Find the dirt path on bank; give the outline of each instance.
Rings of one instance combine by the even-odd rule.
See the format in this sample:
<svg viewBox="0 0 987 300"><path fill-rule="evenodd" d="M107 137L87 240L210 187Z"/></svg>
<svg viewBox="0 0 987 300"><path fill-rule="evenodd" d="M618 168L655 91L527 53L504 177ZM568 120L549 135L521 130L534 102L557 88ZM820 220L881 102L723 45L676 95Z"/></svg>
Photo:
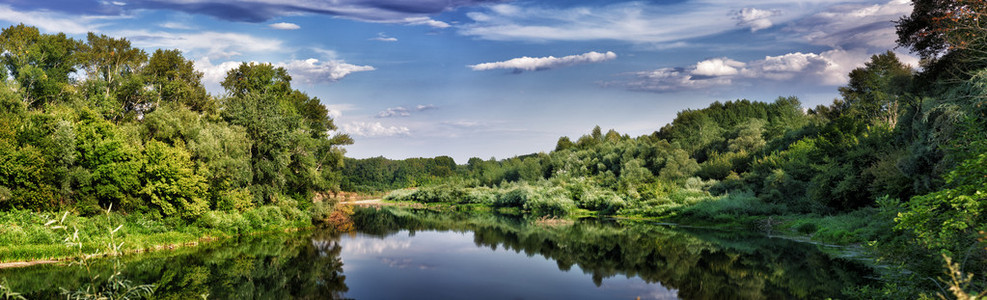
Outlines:
<svg viewBox="0 0 987 300"><path fill-rule="evenodd" d="M16 262L0 263L0 269L15 268L19 268L42 264L50 264L60 262L59 260L35 260L37 261Z"/></svg>

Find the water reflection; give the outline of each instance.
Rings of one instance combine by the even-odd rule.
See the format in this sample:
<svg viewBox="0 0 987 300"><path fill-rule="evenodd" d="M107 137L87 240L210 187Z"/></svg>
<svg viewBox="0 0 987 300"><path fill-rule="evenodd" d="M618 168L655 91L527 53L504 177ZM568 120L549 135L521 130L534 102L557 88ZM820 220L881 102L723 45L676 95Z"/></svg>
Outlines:
<svg viewBox="0 0 987 300"><path fill-rule="evenodd" d="M764 299L841 297L842 289L869 282L870 270L861 264L824 255L816 246L749 234L672 228L639 222L585 221L548 223L488 213L456 214L386 208L357 209L348 219L351 231L317 230L310 232L256 237L180 250L122 257L122 274L133 283L156 285L153 298L173 299L208 298L283 299L295 298L308 299L424 299L461 298L478 299L614 298L669 299ZM74 267L50 265L0 271L0 277L6 278L10 287L32 299L61 298L61 289L75 290L92 281L109 277L112 263L97 264L94 274Z"/></svg>

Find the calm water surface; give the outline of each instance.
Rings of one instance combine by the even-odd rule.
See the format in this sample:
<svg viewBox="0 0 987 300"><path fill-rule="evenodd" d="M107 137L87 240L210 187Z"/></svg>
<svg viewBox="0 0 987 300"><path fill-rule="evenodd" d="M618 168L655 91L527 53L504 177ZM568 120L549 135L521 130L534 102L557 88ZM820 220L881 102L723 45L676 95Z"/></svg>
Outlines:
<svg viewBox="0 0 987 300"><path fill-rule="evenodd" d="M192 248L103 260L88 271L77 266L50 265L0 271L12 289L33 299L62 298L62 290L97 289L107 291L106 279L117 269L130 286L149 283L155 286L153 298L278 299L298 298L321 299L650 299L787 299L840 297L845 288L871 283L872 271L860 263L828 256L818 246L754 234L677 228L647 223L588 220L547 224L536 220L485 213L472 214L438 213L387 208L357 210L348 220L331 229L303 233L253 237Z"/></svg>

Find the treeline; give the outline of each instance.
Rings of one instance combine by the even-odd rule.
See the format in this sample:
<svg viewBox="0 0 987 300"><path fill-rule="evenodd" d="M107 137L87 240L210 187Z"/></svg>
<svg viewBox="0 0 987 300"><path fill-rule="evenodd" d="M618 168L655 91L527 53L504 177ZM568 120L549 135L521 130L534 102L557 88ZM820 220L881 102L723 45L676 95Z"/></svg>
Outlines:
<svg viewBox="0 0 987 300"><path fill-rule="evenodd" d="M202 74L177 50L157 50L150 54L131 46L130 41L90 33L84 42L60 34L43 34L36 28L21 24L4 29L0 35L0 58L4 75L0 79L0 210L22 209L36 211L71 210L85 215L112 209L193 220L209 210L240 212L264 205L275 205L294 211L307 209L318 192L339 189L344 152L339 146L353 142L345 135L329 135L336 128L320 100L292 88L286 70L267 64L245 63L228 72L222 84L227 93L219 96L208 95L201 82Z"/></svg>
<svg viewBox="0 0 987 300"><path fill-rule="evenodd" d="M440 156L433 158L412 158L401 160L392 160L381 157L362 159L344 158L343 175L341 187L343 191L362 192L387 191L402 188L429 185L461 173L461 172L453 158L446 156Z"/></svg>

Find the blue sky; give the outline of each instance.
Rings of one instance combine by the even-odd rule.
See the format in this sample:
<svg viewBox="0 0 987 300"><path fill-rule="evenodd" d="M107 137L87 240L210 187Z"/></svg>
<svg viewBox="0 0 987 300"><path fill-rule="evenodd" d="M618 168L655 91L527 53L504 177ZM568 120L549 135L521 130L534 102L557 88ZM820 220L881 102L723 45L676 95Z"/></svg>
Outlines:
<svg viewBox="0 0 987 300"><path fill-rule="evenodd" d="M0 25L25 24L83 39L89 31L130 39L135 46L147 49L180 49L204 74L204 82L214 96L224 93L218 84L227 70L245 61L268 62L289 69L294 87L321 99L330 109L340 130L353 136L355 144L347 147L349 157L385 156L393 159L450 155L462 164L470 157L499 158L552 150L559 136L579 137L597 125L635 136L651 133L672 120L678 111L736 99L771 101L780 96L798 96L806 107L832 102L850 70L863 65L871 55L894 49L907 64L917 65L917 58L894 46L894 21L911 12L910 1L757 0L561 1L453 0L250 0L115 0L1 0Z"/></svg>

